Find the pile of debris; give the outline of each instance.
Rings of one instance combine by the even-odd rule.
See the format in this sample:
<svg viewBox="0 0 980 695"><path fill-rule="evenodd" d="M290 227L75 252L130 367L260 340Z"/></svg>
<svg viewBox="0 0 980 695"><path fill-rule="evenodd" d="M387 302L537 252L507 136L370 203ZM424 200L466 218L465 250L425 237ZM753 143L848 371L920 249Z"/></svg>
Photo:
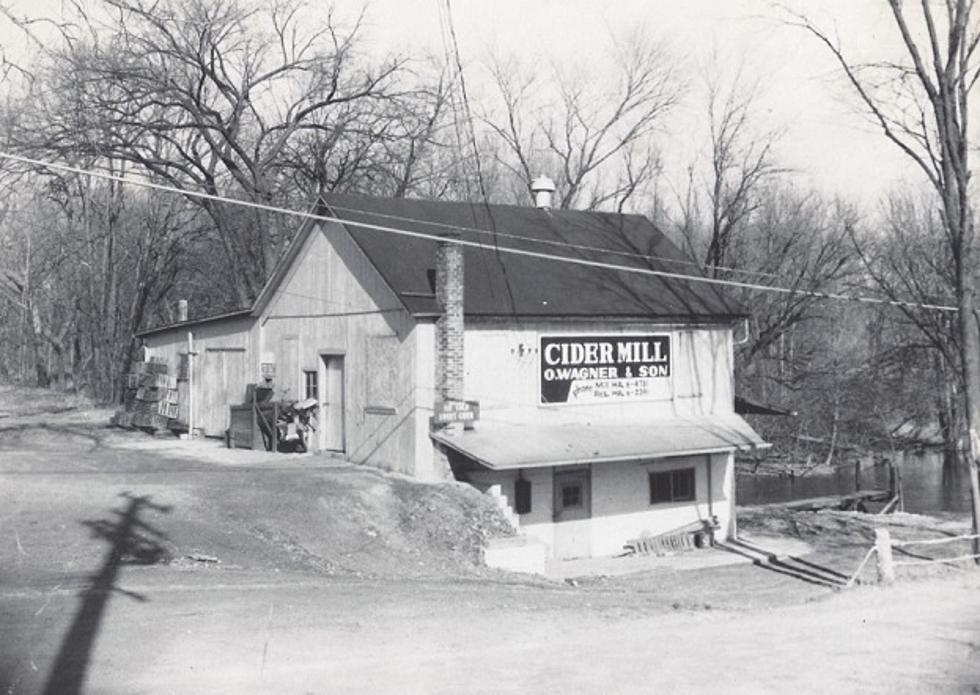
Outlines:
<svg viewBox="0 0 980 695"><path fill-rule="evenodd" d="M112 424L126 428L137 428L152 432L164 430L179 430L181 426L178 420L179 414L179 402L177 386L177 376L169 374L169 368L167 362L151 357L146 361L135 362L130 373L126 375L126 387L124 391L124 409L116 412L112 418Z"/></svg>

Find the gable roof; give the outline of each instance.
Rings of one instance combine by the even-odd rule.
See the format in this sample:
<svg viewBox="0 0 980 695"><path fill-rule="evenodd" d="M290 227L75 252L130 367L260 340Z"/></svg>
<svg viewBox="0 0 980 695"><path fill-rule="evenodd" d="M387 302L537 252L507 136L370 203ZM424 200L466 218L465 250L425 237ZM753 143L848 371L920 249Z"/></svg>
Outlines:
<svg viewBox="0 0 980 695"><path fill-rule="evenodd" d="M319 217L334 217L348 232L410 314L419 318L439 315L431 279L437 242L433 239L398 235L377 226L435 237L454 229L463 240L501 249L464 247L464 312L470 317L591 317L690 320L728 320L748 315L745 308L714 284L596 267L508 253L509 248L584 261L704 277L697 265L644 216L590 211L543 209L521 206L376 197L329 193L322 195L310 212ZM321 220L308 216L249 309L140 331L136 336L145 336L186 325L247 316L258 317L267 306Z"/></svg>
<svg viewBox="0 0 980 695"><path fill-rule="evenodd" d="M641 318L689 320L726 320L747 315L745 308L713 284L596 267L509 253L504 249L516 249L579 260L703 277L697 265L644 216L590 211L548 210L525 206L493 205L330 194L321 196L328 212L342 223L410 313L416 316L438 315L430 274L435 260L436 240L392 234L369 226L389 227L434 236L458 229L461 239L503 249L464 247L464 309L466 316L583 317Z"/></svg>

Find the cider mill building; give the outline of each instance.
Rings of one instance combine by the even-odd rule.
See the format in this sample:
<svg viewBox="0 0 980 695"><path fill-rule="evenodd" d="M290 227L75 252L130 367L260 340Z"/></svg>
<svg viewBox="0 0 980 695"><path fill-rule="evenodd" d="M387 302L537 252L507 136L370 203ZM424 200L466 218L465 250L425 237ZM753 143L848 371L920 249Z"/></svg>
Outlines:
<svg viewBox="0 0 980 695"><path fill-rule="evenodd" d="M149 355L176 365L192 351L194 429L207 436L222 436L229 425L229 406L243 401L247 385L271 379L276 398L295 400L312 397L319 401L315 448L425 480L459 479L482 489L496 487L516 514L521 532L546 544L555 558L613 555L632 539L664 533L696 523L712 523L719 539L735 535L734 452L766 445L734 409L733 329L747 312L715 285L684 278L700 275L694 264L644 216L549 209L545 189L535 207L456 203L324 194L313 217L304 223L251 309L156 328L139 334ZM668 273L628 272L615 266Z"/></svg>

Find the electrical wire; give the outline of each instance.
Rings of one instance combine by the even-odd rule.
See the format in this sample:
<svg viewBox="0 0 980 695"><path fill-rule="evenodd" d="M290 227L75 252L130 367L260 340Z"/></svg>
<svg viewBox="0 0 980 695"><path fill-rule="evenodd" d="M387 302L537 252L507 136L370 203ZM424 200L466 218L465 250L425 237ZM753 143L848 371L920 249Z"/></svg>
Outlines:
<svg viewBox="0 0 980 695"><path fill-rule="evenodd" d="M594 252L644 260L652 260L695 267L700 270L711 269L740 274L776 278L778 274L769 272L745 270L731 267L714 265L703 265L695 261L669 258L657 255L598 247L584 244L537 238L527 236L472 227L418 219L405 216L364 210L331 204L331 209L362 214L385 219L419 224L456 231L463 231L524 241L530 243Z"/></svg>
<svg viewBox="0 0 980 695"><path fill-rule="evenodd" d="M473 150L473 156L481 198L489 220L495 252L494 257L498 264L507 294L512 316L516 319L516 300L506 266L500 254L499 236L492 208L490 204L484 178L479 146L478 146L473 116L467 89L460 50L452 14L451 0L445 0L446 13L445 20L448 33L452 43L452 55L454 59L467 123L467 128ZM454 121L458 121L458 114L454 108Z"/></svg>
<svg viewBox="0 0 980 695"><path fill-rule="evenodd" d="M951 312L959 311L956 306L900 300L764 285L733 280L714 278L640 267L634 267L599 261L558 255L525 249L490 244L343 218L339 216L326 216L250 201L246 201L88 169L51 162L0 151L0 158L25 164L162 191L190 198L214 201L298 218L331 223L338 223L405 237L457 244L466 247L581 266L710 285L791 295L879 305L896 306Z"/></svg>

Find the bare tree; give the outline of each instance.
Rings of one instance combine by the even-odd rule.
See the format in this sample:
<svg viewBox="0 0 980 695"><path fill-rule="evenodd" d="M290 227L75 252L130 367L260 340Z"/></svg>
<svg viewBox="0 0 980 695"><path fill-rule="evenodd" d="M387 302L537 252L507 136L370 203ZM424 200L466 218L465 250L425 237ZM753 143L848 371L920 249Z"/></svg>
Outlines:
<svg viewBox="0 0 980 695"><path fill-rule="evenodd" d="M134 332L150 323L154 307L171 303L202 230L201 215L178 198L162 198L127 189L117 183L96 182L87 177L63 176L50 178L34 177L35 194L8 200L9 214L0 224L0 305L5 315L2 342L10 348L0 353L0 370L10 378L46 386L57 385L82 390L106 401L120 395L119 375L128 370Z"/></svg>
<svg viewBox="0 0 980 695"><path fill-rule="evenodd" d="M589 209L609 207L622 211L636 194L649 185L659 170L659 157L653 138L667 113L676 105L682 90L671 59L663 47L638 34L614 46L613 82L603 91L592 87L595 83L552 67L547 77L521 69L512 61L495 60L490 68L500 99L501 113L487 113L482 119L504 146L498 161L512 174L522 198L526 198L532 178L545 171L554 173L560 193L555 207Z"/></svg>
<svg viewBox="0 0 980 695"><path fill-rule="evenodd" d="M856 280L856 268L848 240L848 228L855 223L855 213L844 206L826 201L815 194L802 193L784 185L770 184L758 193L765 201L752 219L731 242L729 256L732 266L748 272L742 275L728 270L726 274L762 287L771 286L781 289L777 292L748 289L736 291L752 310L750 337L739 350L740 366L750 373L749 366L756 359L768 354L797 326L813 318L823 301L821 293L840 291Z"/></svg>
<svg viewBox="0 0 980 695"><path fill-rule="evenodd" d="M706 78L707 102L710 136L710 170L703 185L709 208L710 226L704 258L710 272L717 277L724 272L723 268L730 262L729 249L738 230L760 206L760 190L765 181L780 172L774 163L772 150L777 138L776 131L764 129L754 134L751 129L761 126L761 119L754 118L754 108L758 92L757 84L745 85L740 65L729 85L722 85L717 65Z"/></svg>
<svg viewBox="0 0 980 695"><path fill-rule="evenodd" d="M299 189L311 196L319 191L346 190L401 198L420 189L428 192L430 197L443 197L436 193L451 169L446 162L440 163L442 153L448 150L453 158L458 154L448 134L450 87L446 69L433 61L419 69L403 70L398 94L388 98L356 100L325 109L310 119L315 127L306 128L293 139L285 150L283 167Z"/></svg>
<svg viewBox="0 0 980 695"><path fill-rule="evenodd" d="M57 52L45 76L45 90L37 93L38 118L25 124L22 142L66 158L96 160L107 157L132 163L156 179L178 188L266 203L282 199L283 158L299 136L312 130L330 134L337 119L349 124L352 104L376 105L396 95L394 81L404 62L393 57L371 65L357 54L359 19L345 29L330 9L322 14L322 24L313 23L300 4L278 1L259 11L238 0L174 0L150 3L139 0L104 0L111 17L105 26L85 16L78 19L83 30L65 34L65 47ZM237 301L243 306L258 293L284 242L268 214L258 210L245 215L218 201L191 198L211 218ZM335 112L345 114L334 120L326 114Z"/></svg>
<svg viewBox="0 0 980 695"><path fill-rule="evenodd" d="M876 287L891 299L898 302L889 322L902 330L904 345L897 344L883 350L880 358L886 365L891 356L908 351L921 353L914 359L930 366L932 378L926 382L937 395L931 416L938 419L948 464L956 458L959 439L964 429L959 401L964 387L960 358L960 337L956 327L955 314L929 307L955 305L955 286L954 267L942 222L931 200L919 200L908 195L894 194L889 199L885 217L884 233L867 233L853 238L854 246Z"/></svg>
<svg viewBox="0 0 980 695"><path fill-rule="evenodd" d="M958 328L964 404L974 470L970 476L973 507L974 534L980 531L980 484L978 480L980 461L980 336L977 326L975 264L975 228L969 193L971 174L969 104L980 73L976 50L980 39L980 24L973 0L945 0L936 4L923 0L916 11L900 0L887 0L904 52L903 57L862 64L848 58L838 40L803 16L797 15L791 21L821 42L836 59L853 91L888 141L894 144L925 176L937 196L941 220L950 251L958 316ZM980 539L973 550L980 553Z"/></svg>
<svg viewBox="0 0 980 695"><path fill-rule="evenodd" d="M715 277L724 276L726 267L731 266L730 250L740 231L764 202L765 183L784 171L775 164L773 149L778 137L777 131L766 126L757 114L758 84L745 84L741 63L730 78L724 78L717 56L704 73L707 146L703 155L694 159L687 170L687 180L680 206L680 214L675 217L675 227L695 257L703 258L709 272Z"/></svg>

